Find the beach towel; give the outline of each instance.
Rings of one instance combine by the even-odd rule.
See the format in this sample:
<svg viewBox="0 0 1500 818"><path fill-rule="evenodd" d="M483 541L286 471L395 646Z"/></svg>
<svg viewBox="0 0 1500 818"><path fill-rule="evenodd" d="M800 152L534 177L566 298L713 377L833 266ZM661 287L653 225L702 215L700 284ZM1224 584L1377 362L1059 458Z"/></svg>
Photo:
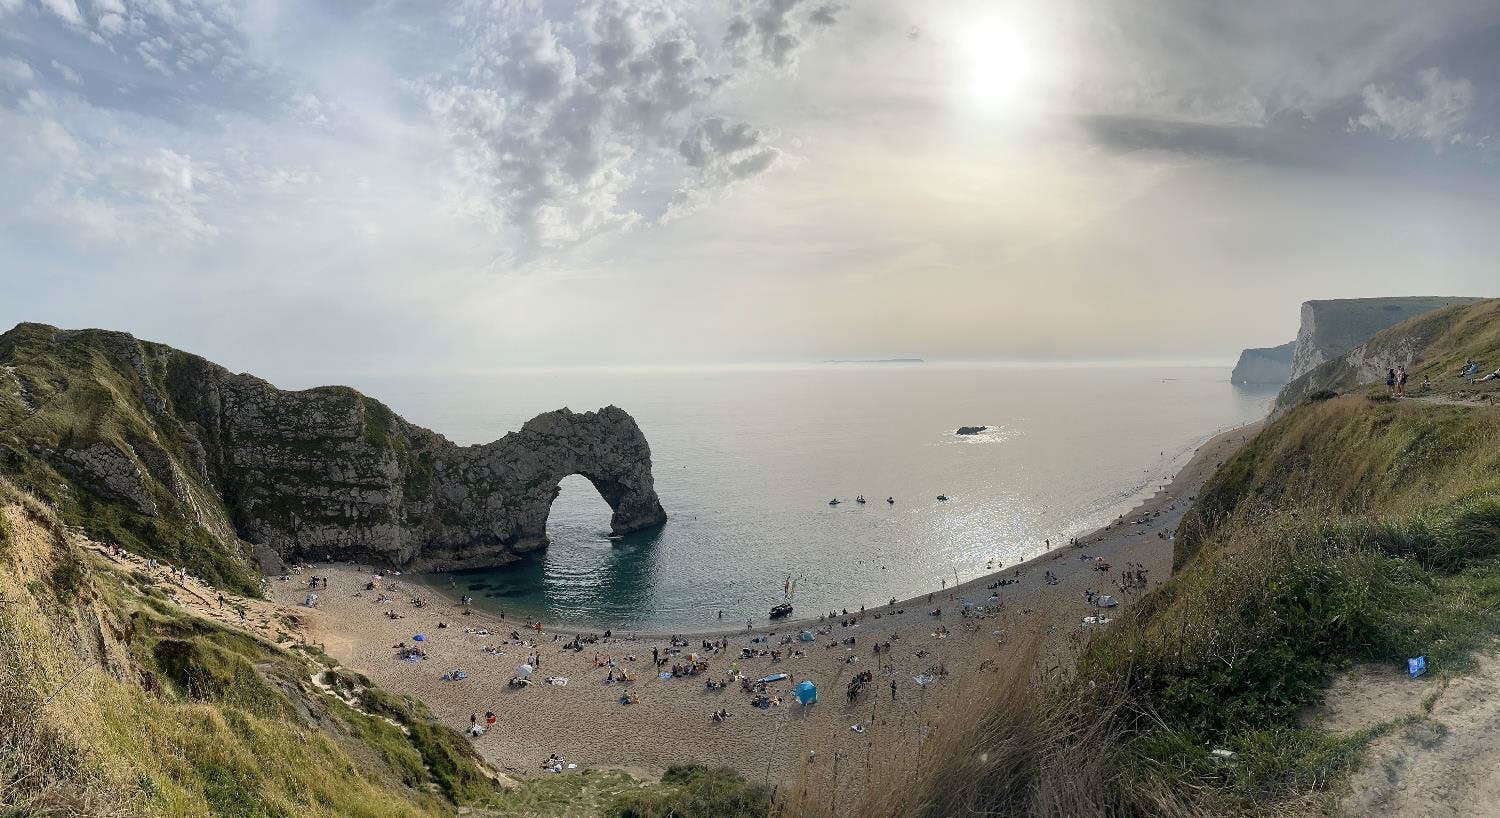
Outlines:
<svg viewBox="0 0 1500 818"><path fill-rule="evenodd" d="M673 676L672 672L668 671L664 671L659 674L659 680L670 680Z"/></svg>
<svg viewBox="0 0 1500 818"><path fill-rule="evenodd" d="M924 687L933 681L933 677L926 674L923 674L913 677L915 682L921 686Z"/></svg>
<svg viewBox="0 0 1500 818"><path fill-rule="evenodd" d="M550 677L546 680L548 684L556 686L566 686L569 680L565 677Z"/></svg>

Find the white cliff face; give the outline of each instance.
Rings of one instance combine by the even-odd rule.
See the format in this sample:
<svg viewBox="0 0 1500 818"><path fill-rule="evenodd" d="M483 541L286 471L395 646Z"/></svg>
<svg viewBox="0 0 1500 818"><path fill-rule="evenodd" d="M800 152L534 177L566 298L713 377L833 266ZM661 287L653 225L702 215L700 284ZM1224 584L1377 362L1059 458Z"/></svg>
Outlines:
<svg viewBox="0 0 1500 818"><path fill-rule="evenodd" d="M574 473L587 476L613 510L612 529L622 535L661 524L667 519L654 489L650 447L632 416L615 406L579 414L563 409L538 416L499 441L464 448L402 419L378 402L342 386L291 392L167 347L142 343L125 334L24 325L0 338L0 359L15 357L36 382L74 383L96 391L95 370L70 371L64 361L104 358L116 405L89 403L88 410L113 420L88 426L122 431L34 443L29 451L89 493L160 521L200 525L218 537L240 538L287 559L348 559L410 568L449 569L503 564L546 544L546 520L561 479ZM30 410L15 399L15 417Z"/></svg>
<svg viewBox="0 0 1500 818"><path fill-rule="evenodd" d="M1305 302L1301 308L1301 318L1291 364L1290 379L1294 380L1337 358L1381 332L1411 318L1443 307L1471 303L1482 299L1449 297L1418 297L1346 299Z"/></svg>
<svg viewBox="0 0 1500 818"><path fill-rule="evenodd" d="M1293 354L1289 374L1289 380L1293 380L1316 368L1328 360L1329 351L1320 346L1318 340L1318 312L1315 308L1313 302L1304 302L1301 306L1298 335L1294 341Z"/></svg>
<svg viewBox="0 0 1500 818"><path fill-rule="evenodd" d="M1270 348L1251 348L1243 351L1231 375L1231 382L1240 385L1282 385L1290 380L1291 360L1295 341L1278 347Z"/></svg>

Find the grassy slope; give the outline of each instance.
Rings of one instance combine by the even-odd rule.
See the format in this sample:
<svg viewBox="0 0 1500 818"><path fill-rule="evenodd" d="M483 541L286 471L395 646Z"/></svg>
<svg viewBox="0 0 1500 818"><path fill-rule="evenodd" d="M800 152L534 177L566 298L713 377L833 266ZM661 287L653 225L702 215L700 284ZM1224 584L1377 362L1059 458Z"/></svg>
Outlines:
<svg viewBox="0 0 1500 818"><path fill-rule="evenodd" d="M235 537L215 493L185 469L180 474L192 484L193 496L210 525L193 518L191 511L155 478L145 482L160 513L154 517L141 514L126 503L102 499L77 485L41 454L40 450L84 449L95 443L106 443L124 452L149 447L178 463L190 463L182 437L153 423L141 395L148 388L160 395L169 395L168 372L154 358L144 355L146 378L122 363L120 349L110 347L121 334L92 331L72 332L54 344L54 328L23 324L0 336L0 439L0 473L56 510L70 524L85 528L95 539L113 541L133 551L185 567L214 585L243 594L259 594L258 578L247 547ZM141 351L155 348L129 339Z"/></svg>
<svg viewBox="0 0 1500 818"><path fill-rule="evenodd" d="M934 746L958 748L934 767L917 791L865 809L870 815L1031 814L1202 815L1317 813L1327 808L1330 790L1357 761L1368 735L1338 738L1299 726L1298 712L1319 701L1336 672L1356 662L1397 662L1424 653L1437 673L1462 672L1472 650L1491 647L1500 633L1500 406L1389 400L1381 388L1299 405L1271 424L1215 474L1178 530L1177 572L1090 643L1071 679L1034 681L1024 695L1008 691L991 697L987 712L964 712L939 729L957 734ZM1500 359L1500 302L1490 302L1435 315L1422 366L1445 372L1467 357ZM1238 754L1232 761L1217 760L1208 751L1221 748Z"/></svg>
<svg viewBox="0 0 1500 818"><path fill-rule="evenodd" d="M80 553L60 535L61 525L45 506L5 489L0 559L0 635L4 659L0 689L0 813L21 815L410 816L451 814L451 804L492 801L499 793L475 765L476 757L463 736L432 725L421 707L370 689L364 680L346 680L346 694L356 707L314 688L311 675L328 669L320 657L288 652L186 614L162 599L145 578L121 574Z"/></svg>

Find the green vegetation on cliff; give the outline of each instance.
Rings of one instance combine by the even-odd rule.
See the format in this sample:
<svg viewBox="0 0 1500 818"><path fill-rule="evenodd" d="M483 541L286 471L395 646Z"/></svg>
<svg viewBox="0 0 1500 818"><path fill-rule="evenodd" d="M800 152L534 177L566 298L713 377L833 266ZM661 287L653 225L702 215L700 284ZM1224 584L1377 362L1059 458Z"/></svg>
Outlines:
<svg viewBox="0 0 1500 818"><path fill-rule="evenodd" d="M339 676L318 654L289 651L182 611L145 575L123 573L74 546L50 508L0 483L0 601L0 815L407 816L451 814L453 803L487 803L499 798L499 789L481 772L477 757L463 736L434 724L419 705L395 699L355 677L326 692L313 680Z"/></svg>
<svg viewBox="0 0 1500 818"><path fill-rule="evenodd" d="M948 747L918 790L864 806L870 815L1035 814L1163 815L1320 815L1378 727L1355 736L1335 736L1301 725L1298 713L1320 701L1336 672L1360 662L1400 664L1409 656L1424 654L1436 674L1462 672L1474 650L1492 647L1500 630L1500 408L1471 401L1449 402L1462 387L1453 384L1440 401L1390 400L1382 388L1300 403L1265 428L1212 478L1177 531L1177 572L1087 645L1074 673L1061 680L1020 679L990 697L982 713L965 712L938 747ZM1394 336L1424 326L1418 372L1454 370L1466 357L1494 361L1500 356L1500 301L1442 311L1388 331Z"/></svg>

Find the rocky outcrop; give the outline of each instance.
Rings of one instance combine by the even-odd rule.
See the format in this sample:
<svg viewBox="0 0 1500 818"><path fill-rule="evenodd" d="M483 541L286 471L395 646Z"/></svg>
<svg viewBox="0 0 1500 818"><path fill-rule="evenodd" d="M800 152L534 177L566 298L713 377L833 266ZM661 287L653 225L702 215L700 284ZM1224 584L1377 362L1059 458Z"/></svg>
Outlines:
<svg viewBox="0 0 1500 818"><path fill-rule="evenodd" d="M1290 379L1295 380L1328 361L1334 360L1381 331L1414 317L1442 307L1472 303L1482 299L1447 297L1399 297L1308 301L1302 305L1300 324L1290 369Z"/></svg>
<svg viewBox="0 0 1500 818"><path fill-rule="evenodd" d="M986 431L988 427L980 425L982 426L965 426L959 427L954 434L967 436L968 435L976 435Z"/></svg>
<svg viewBox="0 0 1500 818"><path fill-rule="evenodd" d="M1231 374L1231 382L1238 385L1283 385L1289 381L1295 341L1271 348L1251 348L1243 350Z"/></svg>
<svg viewBox="0 0 1500 818"><path fill-rule="evenodd" d="M236 374L196 356L119 333L24 324L0 337L0 362L36 392L23 403L17 390L0 391L0 469L29 477L45 466L101 500L120 503L127 512L155 519L153 533L198 526L220 539L237 538L287 559L347 559L415 569L451 569L502 564L546 545L546 521L561 478L577 473L589 479L613 510L613 533L625 534L662 524L666 517L654 489L650 445L632 417L617 406L577 414L565 408L538 416L498 442L463 447L401 418L379 402L342 386L287 392L251 375ZM245 552L236 541L225 549Z"/></svg>

